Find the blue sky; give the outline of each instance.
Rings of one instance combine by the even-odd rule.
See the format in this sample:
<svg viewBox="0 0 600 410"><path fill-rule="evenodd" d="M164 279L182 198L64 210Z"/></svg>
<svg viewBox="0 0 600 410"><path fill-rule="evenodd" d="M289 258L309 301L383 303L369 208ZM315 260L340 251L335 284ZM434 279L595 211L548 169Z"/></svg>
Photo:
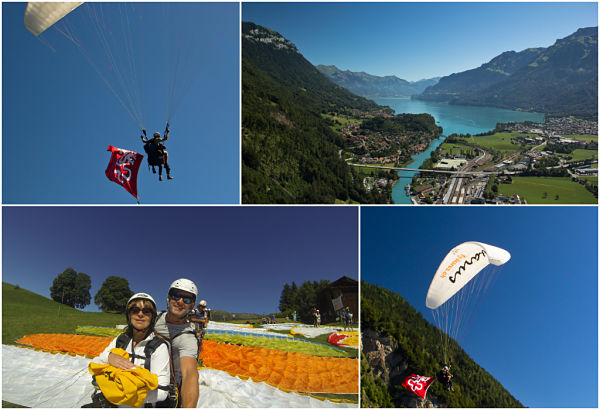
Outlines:
<svg viewBox="0 0 600 410"><path fill-rule="evenodd" d="M141 94L142 123L150 133L164 130L167 117L166 90L171 81L176 80L175 91L183 96L171 119L172 130L167 146L175 180L159 182L144 164L137 179L141 203L170 204L239 203L239 3L136 3L128 13L132 30L137 35L122 36L114 21L123 10L122 5L114 3L103 7L108 23L104 35L112 34L118 40L109 48L120 56L126 39L133 42L132 52L116 59L121 63L137 63L133 70L140 78L139 86L129 84L124 90ZM144 153L140 138L140 126L130 116L77 47L57 30L51 28L36 38L24 28L25 3L2 3L2 67L3 203L135 204L135 199L121 187L109 181L104 174L110 155L106 150L109 145ZM109 61L100 51L88 10L100 10L97 4L81 6L65 18L64 25L77 30L77 37L113 87L118 86L110 75ZM168 70L180 67L174 76ZM117 91L123 100L125 92Z"/></svg>
<svg viewBox="0 0 600 410"><path fill-rule="evenodd" d="M242 7L242 19L273 29L294 43L311 64L335 65L342 70L361 71L380 76L393 75L410 81L447 75L478 67L503 52L512 50L517 51L533 47L545 47L583 27L597 26L597 3L444 3L308 3L244 3Z"/></svg>
<svg viewBox="0 0 600 410"><path fill-rule="evenodd" d="M490 373L524 405L530 407L598 407L598 211L597 207L437 207L433 208L401 207L361 207L361 278L367 282L379 285L398 293L433 324L432 314L425 306L425 299L430 282L439 264L450 249L465 241L478 241L501 247L509 251L512 257L502 270L480 306L461 345L476 362Z"/></svg>
<svg viewBox="0 0 600 410"><path fill-rule="evenodd" d="M196 282L201 298L206 299L210 308L238 312L264 313L278 312L279 300L284 284L294 281L299 285L308 280L336 280L345 275L358 280L358 209L354 207L182 207L32 207L4 206L3 211L2 280L48 297L52 280L68 267L90 275L92 282L92 304L85 309L97 311L93 298L106 278L113 275L128 279L132 292L149 292L162 308L166 308L165 301L169 284L184 276Z"/></svg>

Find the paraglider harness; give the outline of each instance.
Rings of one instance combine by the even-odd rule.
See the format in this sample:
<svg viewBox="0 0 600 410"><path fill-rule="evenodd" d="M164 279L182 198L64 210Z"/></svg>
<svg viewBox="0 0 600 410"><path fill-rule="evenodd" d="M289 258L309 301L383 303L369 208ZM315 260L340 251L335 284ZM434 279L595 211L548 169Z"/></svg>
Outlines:
<svg viewBox="0 0 600 410"><path fill-rule="evenodd" d="M155 407L159 408L181 408L181 403L179 399L180 395L180 384L175 378L171 352L171 345L170 341L182 334L187 333L196 334L191 331L183 331L171 339L165 338L155 333L155 337L146 344L143 356L138 355L134 352L130 354L131 359L135 358L144 359L144 368L150 370L151 364L151 357L155 350L163 343L167 345L169 354L170 381L168 386L158 386L159 389L168 391L167 399L156 403ZM92 403L81 407L106 408L111 408L118 407L106 399L100 390L94 376L92 377L92 383L96 389L92 395ZM116 343L116 347L125 350L132 338L126 333L123 333L117 337ZM148 403L144 407L154 407ZM166 312L162 311L156 319Z"/></svg>
<svg viewBox="0 0 600 410"><path fill-rule="evenodd" d="M452 386L452 382L451 380L452 376L450 372L450 366L448 366L448 370L446 371L443 369L437 372L436 375L437 380L441 383L442 383L449 391Z"/></svg>
<svg viewBox="0 0 600 410"><path fill-rule="evenodd" d="M144 143L144 151L146 152L147 156L148 167L152 166L153 171L155 166L164 165L166 164L166 157L164 154L164 150L166 150L166 146L162 142L156 143L153 142L153 139L149 139L148 141ZM146 130L142 129L144 136L146 136ZM168 130L168 123L165 130L165 134Z"/></svg>
<svg viewBox="0 0 600 410"><path fill-rule="evenodd" d="M155 333L158 339L168 344L169 351L170 371L170 381L167 399L161 402L156 403L156 408L181 408L181 400L179 400L181 391L181 380L176 380L172 361L171 348L171 344L174 339L184 334L192 334L195 336L198 347L198 351L200 351L201 342L194 331L188 329L183 331L172 337L168 338ZM163 310L158 315L156 321L167 312ZM147 360L149 361L149 356L147 356Z"/></svg>

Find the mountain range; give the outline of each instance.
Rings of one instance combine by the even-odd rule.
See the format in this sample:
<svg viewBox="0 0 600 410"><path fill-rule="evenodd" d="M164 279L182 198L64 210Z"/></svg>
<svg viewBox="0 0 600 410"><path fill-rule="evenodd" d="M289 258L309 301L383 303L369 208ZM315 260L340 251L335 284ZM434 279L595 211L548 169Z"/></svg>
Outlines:
<svg viewBox="0 0 600 410"><path fill-rule="evenodd" d="M445 102L452 104L486 106L518 110L542 112L553 116L572 115L589 119L596 119L598 110L598 27L589 27L580 29L565 38L557 40L552 46L545 48L530 48L520 52L508 51L503 53L477 68L443 77L435 84L413 98L430 101Z"/></svg>
<svg viewBox="0 0 600 410"><path fill-rule="evenodd" d="M368 98L391 97L409 97L416 94L421 94L426 88L434 85L439 81L439 77L430 79L425 79L414 82L410 82L395 76L377 76L362 72L354 72L347 70L343 71L332 65L316 65L317 69L335 83L358 95Z"/></svg>

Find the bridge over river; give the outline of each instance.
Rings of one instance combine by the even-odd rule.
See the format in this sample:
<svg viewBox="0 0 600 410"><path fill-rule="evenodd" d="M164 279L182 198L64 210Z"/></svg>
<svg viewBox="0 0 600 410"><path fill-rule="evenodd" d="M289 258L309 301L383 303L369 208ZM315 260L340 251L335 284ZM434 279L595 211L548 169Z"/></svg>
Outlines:
<svg viewBox="0 0 600 410"><path fill-rule="evenodd" d="M497 171L462 171L440 170L418 169L398 167L393 167L374 165L363 164L347 163L349 165L357 167L361 167L383 169L401 171L425 172L430 173L448 174L453 175L458 178L461 177L472 176L480 176L482 177L492 175L497 175L501 172Z"/></svg>

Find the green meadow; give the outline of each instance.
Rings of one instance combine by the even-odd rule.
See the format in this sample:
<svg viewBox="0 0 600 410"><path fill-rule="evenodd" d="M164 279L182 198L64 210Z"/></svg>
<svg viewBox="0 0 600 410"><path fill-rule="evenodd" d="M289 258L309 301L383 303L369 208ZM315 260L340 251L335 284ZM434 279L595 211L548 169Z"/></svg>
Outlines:
<svg viewBox="0 0 600 410"><path fill-rule="evenodd" d="M500 184L498 193L502 195L510 196L517 193L521 198L525 198L529 204L597 204L598 200L592 193L588 191L580 184L572 181L567 177L512 177L512 184Z"/></svg>
<svg viewBox="0 0 600 410"><path fill-rule="evenodd" d="M576 149L570 154L568 155L572 157L571 161L570 162L586 160L587 159L597 159L598 157L598 151L596 150Z"/></svg>
<svg viewBox="0 0 600 410"><path fill-rule="evenodd" d="M38 333L55 333L76 334L76 327L86 325L97 326L114 327L118 324L126 324L125 315L95 312L84 312L80 311L11 284L2 282L2 344L14 344L19 339L27 334Z"/></svg>
<svg viewBox="0 0 600 410"><path fill-rule="evenodd" d="M598 136L594 135L584 135L576 134L574 135L563 135L564 138L574 139L582 141L591 142L597 142L598 140Z"/></svg>
<svg viewBox="0 0 600 410"><path fill-rule="evenodd" d="M512 144L510 141L518 135L525 135L535 137L536 135L532 134L528 134L504 132L501 132L490 135L473 137L465 141L472 142L484 149L507 152L510 152L523 150L523 147L519 144ZM526 145L525 148L531 148L533 145Z"/></svg>

